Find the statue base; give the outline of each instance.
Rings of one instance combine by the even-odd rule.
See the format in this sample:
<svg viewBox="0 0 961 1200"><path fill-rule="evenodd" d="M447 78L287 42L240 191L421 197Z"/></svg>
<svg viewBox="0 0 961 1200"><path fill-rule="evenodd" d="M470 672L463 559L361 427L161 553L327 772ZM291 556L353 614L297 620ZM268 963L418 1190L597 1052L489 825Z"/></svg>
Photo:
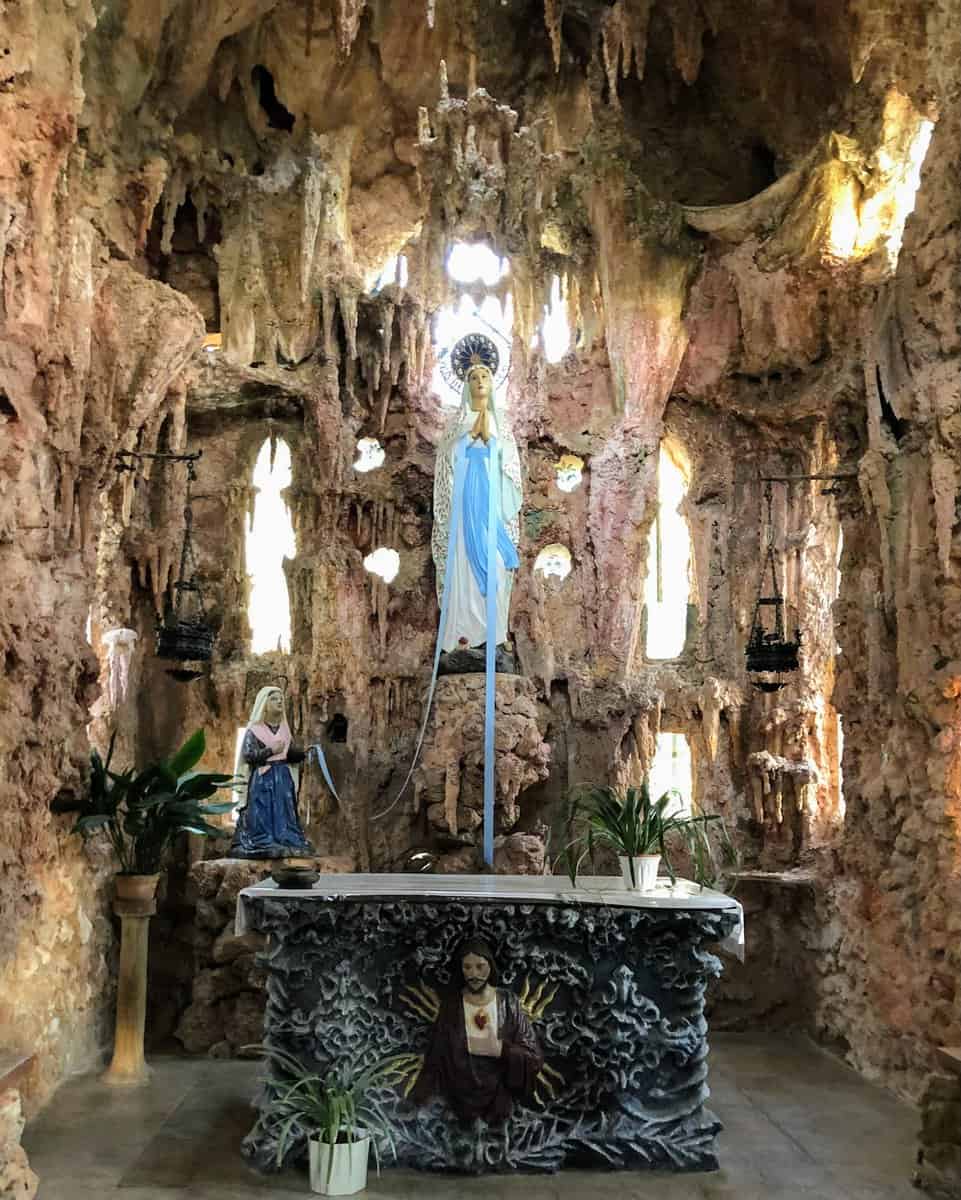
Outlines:
<svg viewBox="0 0 961 1200"><path fill-rule="evenodd" d="M438 671L438 676L473 673L484 673L486 669L486 646L482 645L477 647L465 647L441 653ZM495 669L497 673L516 675L520 674L515 657L511 649L504 643L497 647L495 659Z"/></svg>
<svg viewBox="0 0 961 1200"><path fill-rule="evenodd" d="M225 857L231 859L255 861L277 861L289 865L296 862L313 862L317 852L308 844L300 846L273 844L261 850L246 851L232 846Z"/></svg>

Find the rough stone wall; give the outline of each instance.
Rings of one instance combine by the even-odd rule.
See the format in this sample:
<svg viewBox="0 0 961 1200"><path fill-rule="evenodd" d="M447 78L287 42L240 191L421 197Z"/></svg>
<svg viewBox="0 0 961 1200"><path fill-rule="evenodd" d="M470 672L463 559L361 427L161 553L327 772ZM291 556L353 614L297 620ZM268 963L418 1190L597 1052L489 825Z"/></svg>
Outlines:
<svg viewBox="0 0 961 1200"><path fill-rule="evenodd" d="M858 1068L916 1098L931 1067L934 1044L961 1041L961 778L958 735L961 656L959 637L958 447L961 365L959 190L958 32L945 6L933 6L929 28L940 49L926 64L942 100L915 212L907 228L897 277L864 315L859 491L845 505L841 596L836 609L841 649L835 699L844 721L845 833L836 895L842 931L833 990L825 994L818 1015L822 1029L847 1044Z"/></svg>
<svg viewBox="0 0 961 1200"><path fill-rule="evenodd" d="M51 814L52 800L81 786L89 706L96 696L97 662L83 632L94 594L101 492L111 481L106 467L113 450L148 440L177 401L169 395L187 356L202 334L202 324L188 299L138 273L127 261L136 230L116 230L118 242L106 235L89 201L78 129L84 96L81 80L82 44L95 20L90 6L24 4L3 6L0 166L0 243L3 247L0 317L0 495L2 499L0 638L4 659L0 792L0 1044L35 1055L36 1068L23 1087L29 1113L67 1071L93 1067L102 1048L109 1019L112 935L104 904L105 863L67 835L71 818Z"/></svg>

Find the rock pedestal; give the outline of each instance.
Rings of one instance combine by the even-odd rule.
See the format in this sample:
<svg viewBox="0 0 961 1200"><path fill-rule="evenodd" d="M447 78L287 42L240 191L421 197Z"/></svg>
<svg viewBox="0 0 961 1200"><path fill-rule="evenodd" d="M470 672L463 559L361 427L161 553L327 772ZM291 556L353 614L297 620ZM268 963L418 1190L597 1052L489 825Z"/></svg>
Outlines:
<svg viewBox="0 0 961 1200"><path fill-rule="evenodd" d="M414 782L419 803L424 806L432 833L449 848L479 845L482 839L483 801L485 676L477 674L448 675L439 679L431 719ZM547 778L551 750L545 739L549 712L537 702L533 681L516 675L496 675L497 708L495 730L495 834L508 834L520 819L519 799L524 790Z"/></svg>
<svg viewBox="0 0 961 1200"><path fill-rule="evenodd" d="M265 975L256 958L264 945L264 938L257 932L235 935L234 920L238 892L269 876L272 864L266 861L220 859L197 862L190 870L189 896L195 907L190 921L173 932L175 940L192 953L192 973L189 982L190 1000L176 1024L175 1035L187 1052L221 1058L232 1057L261 1040L265 1002ZM341 873L353 870L352 859L323 857L315 860L319 872Z"/></svg>
<svg viewBox="0 0 961 1200"><path fill-rule="evenodd" d="M0 1087L0 1197L9 1197L18 1200L33 1200L37 1193L38 1177L30 1168L27 1156L20 1143L24 1125L19 1091L12 1087L6 1088Z"/></svg>
<svg viewBox="0 0 961 1200"><path fill-rule="evenodd" d="M949 1200L957 1200L961 1195L961 1047L941 1050L939 1057L945 1071L930 1076L921 1101L922 1123L915 1184L929 1195Z"/></svg>

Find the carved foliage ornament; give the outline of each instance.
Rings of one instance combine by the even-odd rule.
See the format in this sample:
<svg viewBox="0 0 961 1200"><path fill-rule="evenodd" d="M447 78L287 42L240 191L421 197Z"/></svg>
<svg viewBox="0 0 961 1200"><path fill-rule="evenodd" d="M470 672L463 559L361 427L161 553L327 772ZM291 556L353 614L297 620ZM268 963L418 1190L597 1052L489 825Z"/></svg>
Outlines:
<svg viewBox="0 0 961 1200"><path fill-rule="evenodd" d="M373 1094L389 1119L399 1164L440 1171L557 1170L562 1164L707 1170L718 1165L713 1143L720 1124L704 1106L707 1046L703 1004L708 979L720 972L720 963L703 945L724 937L734 919L726 912L572 908L551 905L481 904L381 901L350 903L289 898L258 900L252 914L256 927L270 936L265 1047L290 1053L325 1074L349 1063L358 1071L388 1068ZM502 985L512 991L534 1025L545 1059L531 1104L517 1104L506 1121L461 1125L440 1096L416 1106L410 1097L423 1064L442 995L459 982L451 976L451 959L467 933L486 939L494 949ZM276 1169L277 1125L264 1110L244 1145L244 1154L264 1170ZM294 1132L287 1161L304 1156L306 1131Z"/></svg>

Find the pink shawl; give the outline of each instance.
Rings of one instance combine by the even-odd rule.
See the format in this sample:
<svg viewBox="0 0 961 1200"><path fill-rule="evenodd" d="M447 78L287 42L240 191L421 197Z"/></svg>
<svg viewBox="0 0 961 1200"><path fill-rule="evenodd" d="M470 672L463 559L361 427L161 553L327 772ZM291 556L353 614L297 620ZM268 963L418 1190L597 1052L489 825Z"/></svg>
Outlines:
<svg viewBox="0 0 961 1200"><path fill-rule="evenodd" d="M292 742L292 735L288 724L285 719L274 733L266 723L260 723L249 725L249 730L263 744L272 751L271 756L265 764L257 768L259 774L264 775L269 769L270 763L286 761L287 754Z"/></svg>

